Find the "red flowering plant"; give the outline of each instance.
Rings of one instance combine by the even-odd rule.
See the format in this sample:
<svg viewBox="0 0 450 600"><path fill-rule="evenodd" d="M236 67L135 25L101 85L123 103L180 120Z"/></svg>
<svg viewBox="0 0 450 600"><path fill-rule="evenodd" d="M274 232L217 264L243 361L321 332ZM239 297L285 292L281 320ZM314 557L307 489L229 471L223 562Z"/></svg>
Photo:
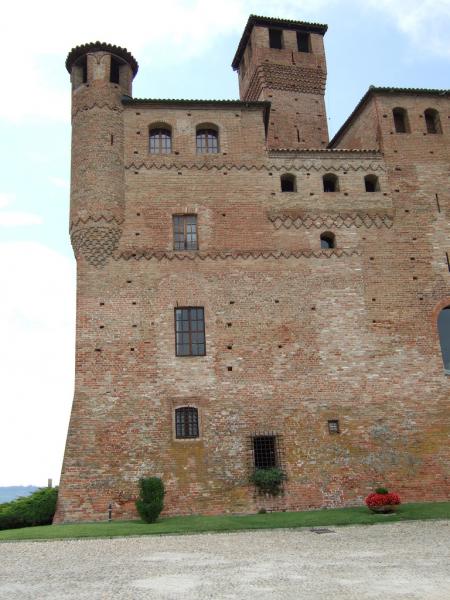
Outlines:
<svg viewBox="0 0 450 600"><path fill-rule="evenodd" d="M392 512L395 510L395 506L401 504L400 497L395 493L391 493L385 488L377 488L374 493L368 495L365 502L369 509L375 512Z"/></svg>

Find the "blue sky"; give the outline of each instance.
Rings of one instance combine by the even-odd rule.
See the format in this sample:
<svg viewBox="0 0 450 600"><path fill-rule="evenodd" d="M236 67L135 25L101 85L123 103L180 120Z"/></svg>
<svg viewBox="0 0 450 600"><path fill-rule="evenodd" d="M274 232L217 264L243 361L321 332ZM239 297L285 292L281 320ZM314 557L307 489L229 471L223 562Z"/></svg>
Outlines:
<svg viewBox="0 0 450 600"><path fill-rule="evenodd" d="M123 2L79 1L70 11L59 1L9 3L3 10L0 37L3 88L0 100L0 157L2 168L0 183L0 273L3 291L0 297L0 362L3 371L0 380L0 485L44 484L48 476L58 481L73 391L73 363L75 292L75 266L68 236L70 160L70 85L63 61L72 46L98 39L127 47L141 65L134 86L134 97L173 98L237 98L237 77L230 65L249 13L325 23L330 26L325 38L328 68L327 102L330 136L338 129L370 85L449 89L450 85L450 0L260 0L168 0L164 3L134 0L133 9L125 12Z"/></svg>

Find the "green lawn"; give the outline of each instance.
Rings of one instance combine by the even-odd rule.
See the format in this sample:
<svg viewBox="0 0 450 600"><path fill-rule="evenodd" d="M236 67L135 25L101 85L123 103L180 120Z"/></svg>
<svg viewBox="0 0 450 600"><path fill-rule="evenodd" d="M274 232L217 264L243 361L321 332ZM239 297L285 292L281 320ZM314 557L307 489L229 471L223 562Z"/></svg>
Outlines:
<svg viewBox="0 0 450 600"><path fill-rule="evenodd" d="M79 524L52 525L0 531L0 541L15 540L23 540L112 537L119 536L166 534L185 534L207 532L220 532L261 529L335 526L361 524L389 523L407 520L450 519L450 502L438 503L415 503L400 505L395 515L379 515L371 513L364 507L294 512L282 512L241 516L190 516L161 518L155 524L147 524L140 521L120 521Z"/></svg>

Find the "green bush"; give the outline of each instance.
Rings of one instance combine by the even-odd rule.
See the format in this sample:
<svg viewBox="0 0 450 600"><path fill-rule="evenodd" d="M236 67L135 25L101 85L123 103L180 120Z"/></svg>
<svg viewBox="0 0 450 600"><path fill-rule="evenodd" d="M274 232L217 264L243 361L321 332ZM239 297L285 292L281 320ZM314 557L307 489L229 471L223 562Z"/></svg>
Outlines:
<svg viewBox="0 0 450 600"><path fill-rule="evenodd" d="M275 496L280 494L282 482L285 480L285 475L281 469L274 467L275 468L263 469L256 469L251 477L251 481L261 492L268 493Z"/></svg>
<svg viewBox="0 0 450 600"><path fill-rule="evenodd" d="M387 488L381 487L379 487L375 489L375 493L380 494L387 494L389 493Z"/></svg>
<svg viewBox="0 0 450 600"><path fill-rule="evenodd" d="M58 488L42 488L28 496L19 498L10 502L6 503L0 505L0 530L5 529L10 529L40 525L47 525L52 523L53 517L55 512L58 492Z"/></svg>
<svg viewBox="0 0 450 600"><path fill-rule="evenodd" d="M152 523L156 521L163 508L163 503L165 492L164 485L161 479L157 477L150 477L146 478L140 478L139 483L140 494L136 504L137 510L142 520L148 523Z"/></svg>

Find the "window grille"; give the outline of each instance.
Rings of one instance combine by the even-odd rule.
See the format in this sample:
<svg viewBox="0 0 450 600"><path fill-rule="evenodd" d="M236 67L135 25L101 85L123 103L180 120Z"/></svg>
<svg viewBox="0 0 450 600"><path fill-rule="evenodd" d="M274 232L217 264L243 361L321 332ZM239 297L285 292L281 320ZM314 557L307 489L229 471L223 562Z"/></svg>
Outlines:
<svg viewBox="0 0 450 600"><path fill-rule="evenodd" d="M218 132L213 129L198 129L196 136L196 143L197 153L218 153L219 150L218 145Z"/></svg>
<svg viewBox="0 0 450 600"><path fill-rule="evenodd" d="M340 433L339 420L328 420L328 430L330 434L336 434Z"/></svg>
<svg viewBox="0 0 450 600"><path fill-rule="evenodd" d="M256 469L282 468L280 436L278 436L272 432L270 432L251 436L251 444L253 459L253 467Z"/></svg>
<svg viewBox="0 0 450 600"><path fill-rule="evenodd" d="M197 227L197 215L173 215L173 228L174 250L198 250Z"/></svg>
<svg viewBox="0 0 450 600"><path fill-rule="evenodd" d="M149 141L149 152L152 154L166 154L171 153L171 131L166 128L155 128L150 130Z"/></svg>
<svg viewBox="0 0 450 600"><path fill-rule="evenodd" d="M176 347L176 356L201 356L205 355L205 338L204 315L204 311L203 307L184 307L175 309L175 325Z"/></svg>
<svg viewBox="0 0 450 600"><path fill-rule="evenodd" d="M198 411L196 407L182 407L175 410L176 439L179 439L199 438Z"/></svg>

